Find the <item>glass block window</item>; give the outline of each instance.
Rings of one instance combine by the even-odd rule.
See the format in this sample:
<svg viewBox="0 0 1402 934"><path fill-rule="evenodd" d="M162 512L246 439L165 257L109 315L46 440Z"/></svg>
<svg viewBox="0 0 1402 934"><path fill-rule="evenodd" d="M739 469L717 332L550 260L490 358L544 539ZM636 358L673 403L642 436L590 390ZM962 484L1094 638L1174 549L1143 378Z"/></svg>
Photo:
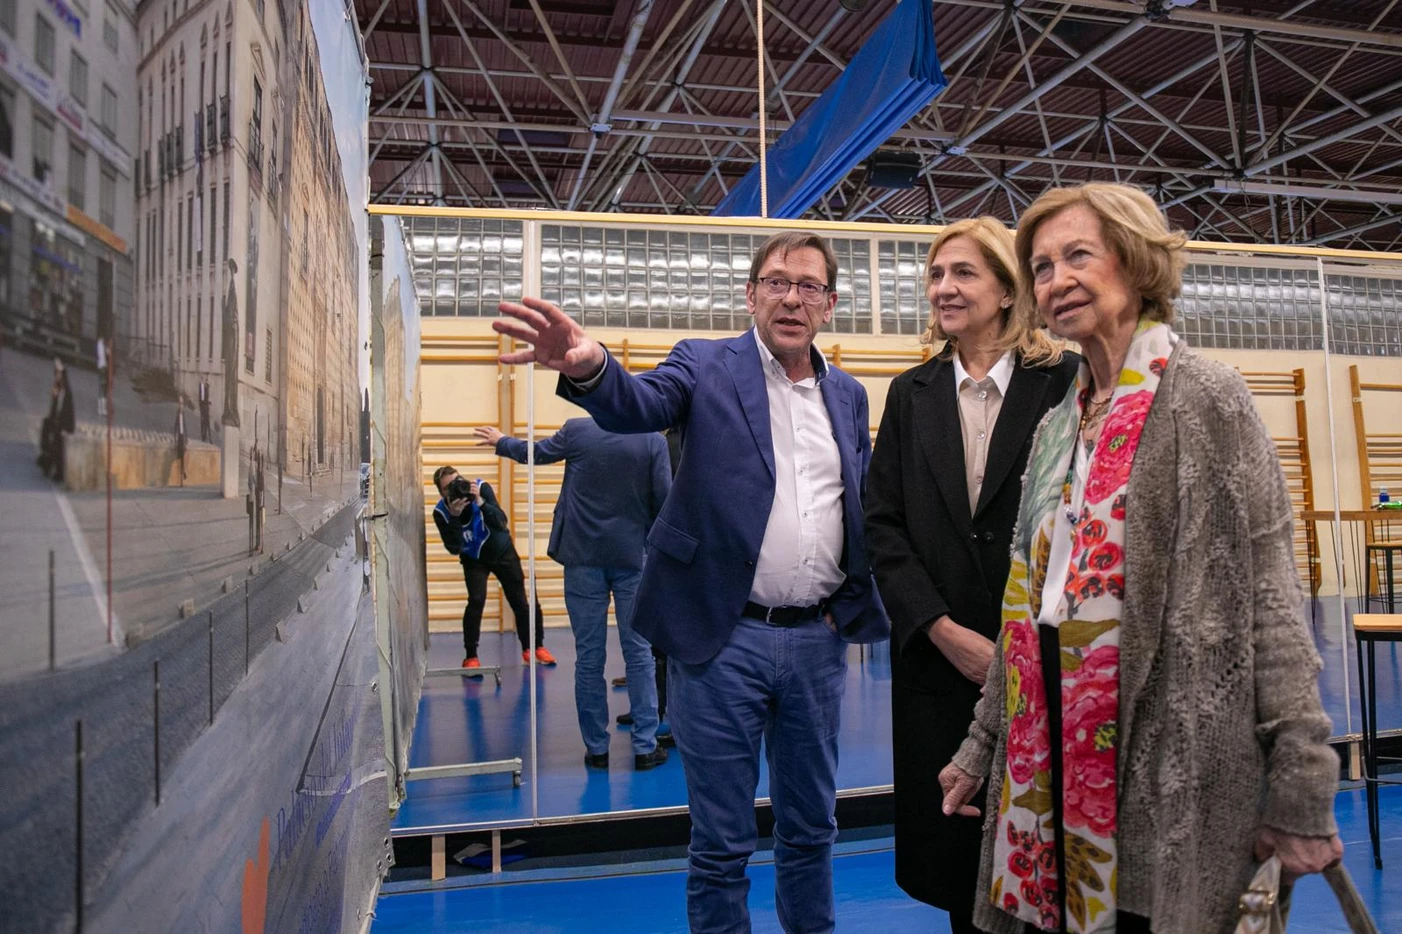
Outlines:
<svg viewBox="0 0 1402 934"><path fill-rule="evenodd" d="M1322 350L1322 326L1318 277L1314 270L1252 267L1193 263L1185 269L1183 291L1177 302L1178 319L1174 327L1194 347L1226 349Z"/></svg>
<svg viewBox="0 0 1402 934"><path fill-rule="evenodd" d="M929 306L923 278L925 258L930 245L926 242L882 240L878 244L878 271L880 291L881 327L882 334L900 334L917 335L923 332L928 322Z"/></svg>
<svg viewBox="0 0 1402 934"><path fill-rule="evenodd" d="M832 320L824 330L829 332L871 334L873 314L870 251L872 246L868 240L828 239L838 260L838 300Z"/></svg>
<svg viewBox="0 0 1402 934"><path fill-rule="evenodd" d="M541 239L542 297L555 303L586 327L597 326L739 332L752 324L745 303L745 288L753 253L766 237L759 235L543 225ZM833 240L832 244L839 260L839 301L829 330L847 333L870 333L870 246L865 240Z"/></svg>
<svg viewBox="0 0 1402 934"><path fill-rule="evenodd" d="M1361 356L1402 356L1402 281L1392 279L1326 274L1331 343L1330 348L1333 353Z"/></svg>
<svg viewBox="0 0 1402 934"><path fill-rule="evenodd" d="M423 316L497 317L498 302L519 300L523 293L523 222L496 219L414 218L406 219L415 285Z"/></svg>

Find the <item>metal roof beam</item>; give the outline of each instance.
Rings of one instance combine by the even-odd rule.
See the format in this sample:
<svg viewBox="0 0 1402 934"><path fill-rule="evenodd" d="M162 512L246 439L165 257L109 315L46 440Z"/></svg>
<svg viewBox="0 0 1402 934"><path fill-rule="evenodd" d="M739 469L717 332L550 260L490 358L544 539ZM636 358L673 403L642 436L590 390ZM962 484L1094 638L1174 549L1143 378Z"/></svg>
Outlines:
<svg viewBox="0 0 1402 934"><path fill-rule="evenodd" d="M1159 110L1145 98L1135 92L1094 63L1086 65L1090 71L1131 102L1177 134L1183 139L1204 154L1212 162L1222 168L1228 168L1226 161L1212 148L1204 143L1191 133L1178 121ZM1077 54L1076 50L1060 37L1051 33L1051 41L1074 58ZM1029 22L1035 27L1036 23L1029 18Z"/></svg>
<svg viewBox="0 0 1402 934"><path fill-rule="evenodd" d="M481 71L491 93L506 119L509 128L516 129L517 121L511 109L495 83L487 72L484 62L456 12L445 2L444 8L473 60ZM560 205L552 185L538 165L532 152L526 147L527 160L531 162L540 184L538 191L552 207L558 209ZM478 127L484 126L484 121L474 121ZM518 170L521 178L525 179L526 175Z"/></svg>
<svg viewBox="0 0 1402 934"><path fill-rule="evenodd" d="M1299 22L1283 19L1225 13L1188 7L1174 7L1163 22L1205 25L1236 30L1271 33L1294 38L1326 39L1363 45L1402 49L1402 34L1372 32L1360 29ZM1143 4L1124 0L1063 0L1075 6L1137 16L1143 14Z"/></svg>
<svg viewBox="0 0 1402 934"><path fill-rule="evenodd" d="M577 203L583 181L587 174L600 138L611 129L612 113L618 94L653 8L653 0L641 0L633 15L622 54L617 63L603 103L591 131L588 147L576 176L574 185L568 203L568 209L573 211Z"/></svg>
<svg viewBox="0 0 1402 934"><path fill-rule="evenodd" d="M426 112L431 119L437 116L437 110L432 65L431 44L428 31L427 8L427 0L417 0L416 6L418 22L419 47L422 65L425 70L422 81ZM436 126L430 125L428 129L429 141L440 200L443 193L443 172L437 147L438 139L438 130Z"/></svg>
<svg viewBox="0 0 1402 934"><path fill-rule="evenodd" d="M486 14L474 0L443 0L444 10L448 11L462 38L469 43L469 31L463 28L460 20L451 9L451 4L455 2L466 8L510 51L523 62L536 78L546 85L582 124L587 126L589 122L587 111L558 84L536 65L534 58L528 53L491 19Z"/></svg>

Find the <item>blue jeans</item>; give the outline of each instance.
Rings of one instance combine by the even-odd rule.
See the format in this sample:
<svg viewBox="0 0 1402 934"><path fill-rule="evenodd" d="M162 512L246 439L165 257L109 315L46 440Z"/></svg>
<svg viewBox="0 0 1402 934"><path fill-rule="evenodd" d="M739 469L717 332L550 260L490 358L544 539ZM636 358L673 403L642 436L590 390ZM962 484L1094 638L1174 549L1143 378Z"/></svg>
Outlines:
<svg viewBox="0 0 1402 934"><path fill-rule="evenodd" d="M587 753L597 755L608 752L610 718L607 703L607 686L604 676L609 599L612 592L619 639L626 668L630 708L633 717L632 746L635 755L651 753L656 747L655 735L658 723L656 685L650 644L632 629L633 606L642 571L624 569L569 565L564 568L565 602L576 644L575 691L578 721Z"/></svg>
<svg viewBox="0 0 1402 934"><path fill-rule="evenodd" d="M720 652L704 664L690 665L669 657L669 715L686 775L692 827L687 888L688 915L692 934L749 932L747 863L758 842L754 803L758 779L760 742L764 741L775 824L774 845L777 914L784 931L817 934L835 929L831 850L837 831L834 809L840 711L846 675L846 645L820 619L787 629L743 617Z"/></svg>

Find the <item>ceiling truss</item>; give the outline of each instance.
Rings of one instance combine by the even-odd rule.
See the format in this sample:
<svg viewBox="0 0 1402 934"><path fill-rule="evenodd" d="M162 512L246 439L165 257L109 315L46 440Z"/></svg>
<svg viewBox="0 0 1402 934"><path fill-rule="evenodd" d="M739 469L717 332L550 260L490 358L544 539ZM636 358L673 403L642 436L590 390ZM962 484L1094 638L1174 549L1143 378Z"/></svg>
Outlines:
<svg viewBox="0 0 1402 934"><path fill-rule="evenodd" d="M916 224L989 212L1011 223L1045 188L1095 179L1133 183L1153 192L1177 223L1199 238L1391 249L1402 234L1402 0L1304 0L1245 3L1205 0L1158 15L1164 4L1110 0L935 0L936 34L949 87L883 147L918 152L922 164L914 188L872 188L857 167L809 212L814 217ZM373 199L385 203L706 214L758 158L757 48L754 0L356 0L371 69L370 144ZM839 74L896 0L875 0L859 15L826 1L766 0L766 115L773 140Z"/></svg>

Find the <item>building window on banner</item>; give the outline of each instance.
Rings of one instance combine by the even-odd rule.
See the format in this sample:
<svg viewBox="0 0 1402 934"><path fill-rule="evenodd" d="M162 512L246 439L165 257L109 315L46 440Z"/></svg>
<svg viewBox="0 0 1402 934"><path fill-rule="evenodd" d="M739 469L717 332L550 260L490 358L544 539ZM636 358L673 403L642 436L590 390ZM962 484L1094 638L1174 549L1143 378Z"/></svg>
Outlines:
<svg viewBox="0 0 1402 934"><path fill-rule="evenodd" d="M33 121L32 152L33 157L32 176L38 182L45 185L49 184L51 178L53 155L53 123L35 114Z"/></svg>
<svg viewBox="0 0 1402 934"><path fill-rule="evenodd" d="M68 202L82 212L86 210L86 152L78 147L70 144L68 159Z"/></svg>
<svg viewBox="0 0 1402 934"><path fill-rule="evenodd" d="M101 165L100 180L100 186L99 219L102 224L110 229L116 227L115 212L115 203L117 183L117 173L113 167L103 161Z"/></svg>
<svg viewBox="0 0 1402 934"><path fill-rule="evenodd" d="M101 110L102 129L109 138L115 140L117 126L119 102L117 93L111 87L104 83L102 87Z"/></svg>
<svg viewBox="0 0 1402 934"><path fill-rule="evenodd" d="M11 300L10 277L12 246L12 233L14 218L12 210L0 206L0 311L8 313L12 311Z"/></svg>
<svg viewBox="0 0 1402 934"><path fill-rule="evenodd" d="M66 333L76 335L80 333L82 317L81 256L79 249L63 237L57 236L54 228L33 219L32 223L30 277L30 314L35 320Z"/></svg>
<svg viewBox="0 0 1402 934"><path fill-rule="evenodd" d="M10 89L0 86L0 153L7 158L13 159L13 117L15 110L15 95Z"/></svg>
<svg viewBox="0 0 1402 934"><path fill-rule="evenodd" d="M115 54L119 52L119 36L117 22L119 14L109 2L106 6L103 22L104 43L109 50Z"/></svg>
<svg viewBox="0 0 1402 934"><path fill-rule="evenodd" d="M55 68L55 32L53 27L42 14L36 12L35 17L34 52L35 63L47 74L53 77Z"/></svg>
<svg viewBox="0 0 1402 934"><path fill-rule="evenodd" d="M69 88L70 94L75 102L85 108L87 107L88 93L88 66L86 60L75 50L71 50L70 55L70 65Z"/></svg>

